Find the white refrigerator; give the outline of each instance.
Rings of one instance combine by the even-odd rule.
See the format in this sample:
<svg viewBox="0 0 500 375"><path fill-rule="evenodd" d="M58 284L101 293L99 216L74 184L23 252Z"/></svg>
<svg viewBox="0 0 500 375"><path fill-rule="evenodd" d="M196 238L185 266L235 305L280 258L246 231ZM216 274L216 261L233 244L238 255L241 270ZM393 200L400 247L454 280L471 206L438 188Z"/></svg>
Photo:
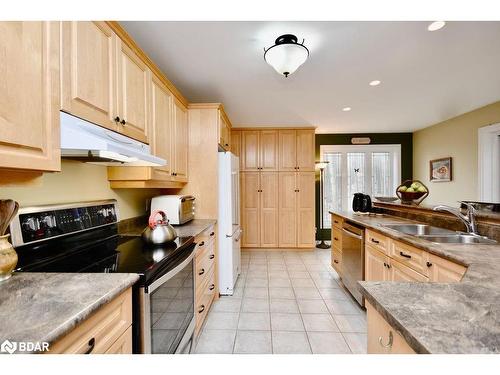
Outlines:
<svg viewBox="0 0 500 375"><path fill-rule="evenodd" d="M240 238L241 234L240 221L240 202L239 167L239 158L229 152L218 152L218 159L219 165L218 188L218 255L219 277L219 289L221 295L232 295L239 274L241 270Z"/></svg>

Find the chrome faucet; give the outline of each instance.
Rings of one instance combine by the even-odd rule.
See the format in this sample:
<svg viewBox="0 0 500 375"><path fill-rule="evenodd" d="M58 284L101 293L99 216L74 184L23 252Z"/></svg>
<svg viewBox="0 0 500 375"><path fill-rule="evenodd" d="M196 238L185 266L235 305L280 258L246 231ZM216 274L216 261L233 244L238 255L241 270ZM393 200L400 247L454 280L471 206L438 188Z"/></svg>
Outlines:
<svg viewBox="0 0 500 375"><path fill-rule="evenodd" d="M461 210L450 206L444 205L439 205L434 207L433 210L438 211L444 211L448 212L452 214L463 222L466 227L468 233L474 235L479 235L477 232L477 228L475 216L476 210L472 203L464 202L460 201L460 203L467 207L466 215L462 214Z"/></svg>

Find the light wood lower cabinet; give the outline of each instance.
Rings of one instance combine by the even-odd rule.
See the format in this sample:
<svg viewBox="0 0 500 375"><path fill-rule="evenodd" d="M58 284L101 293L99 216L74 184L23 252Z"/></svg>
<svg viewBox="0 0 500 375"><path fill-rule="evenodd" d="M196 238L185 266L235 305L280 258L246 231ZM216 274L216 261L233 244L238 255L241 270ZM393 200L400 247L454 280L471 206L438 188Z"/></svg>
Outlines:
<svg viewBox="0 0 500 375"><path fill-rule="evenodd" d="M194 281L195 289L195 318L196 322L195 329L195 336L198 335L205 319L213 302L219 296L217 276L217 256L216 233L215 226L211 226L202 233L195 237L196 251L194 263L195 275Z"/></svg>
<svg viewBox="0 0 500 375"><path fill-rule="evenodd" d="M398 331L391 327L379 313L375 309L370 303L366 302L367 316L368 343L367 348L368 354L416 354L415 352L408 344Z"/></svg>
<svg viewBox="0 0 500 375"><path fill-rule="evenodd" d="M389 257L384 254L375 248L371 246L367 245L365 248L365 281L386 281L390 280L389 270L388 266L389 262Z"/></svg>
<svg viewBox="0 0 500 375"><path fill-rule="evenodd" d="M278 231L279 223L278 200L278 195L279 177L277 172L260 172L260 200L259 204L260 212L260 247L264 247L273 248L278 247Z"/></svg>
<svg viewBox="0 0 500 375"><path fill-rule="evenodd" d="M457 264L450 261L437 256L433 254L429 254L429 258L427 264L429 272L429 277L431 281L436 282L441 282L445 283L452 282L459 282L462 278L466 271L466 267L462 265Z"/></svg>
<svg viewBox="0 0 500 375"><path fill-rule="evenodd" d="M332 248L331 260L331 264L332 266L337 272L342 279L343 274L342 263L342 252L340 251L336 248Z"/></svg>
<svg viewBox="0 0 500 375"><path fill-rule="evenodd" d="M297 205L297 247L302 248L310 248L315 246L315 172L296 172L297 196L298 196Z"/></svg>
<svg viewBox="0 0 500 375"><path fill-rule="evenodd" d="M64 353L65 354L96 354L113 353L132 354L132 290L131 287L107 304L102 307L65 336L51 345L47 353L52 354Z"/></svg>
<svg viewBox="0 0 500 375"><path fill-rule="evenodd" d="M60 171L60 132L59 128L60 86L59 76L60 72L60 30L58 22L0 22L0 83L0 168L20 170L41 171ZM1 177L0 183L8 182Z"/></svg>

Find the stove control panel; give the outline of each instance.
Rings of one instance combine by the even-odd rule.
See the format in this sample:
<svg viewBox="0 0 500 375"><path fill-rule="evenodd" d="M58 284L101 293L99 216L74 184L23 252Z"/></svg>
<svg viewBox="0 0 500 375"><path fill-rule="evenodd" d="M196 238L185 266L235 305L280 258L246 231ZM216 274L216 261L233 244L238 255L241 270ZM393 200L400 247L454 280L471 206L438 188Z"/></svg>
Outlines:
<svg viewBox="0 0 500 375"><path fill-rule="evenodd" d="M118 215L116 201L106 201L101 204L78 206L79 205L44 206L34 207L31 209L21 209L11 225L11 233L14 247L63 235L86 230L118 222Z"/></svg>

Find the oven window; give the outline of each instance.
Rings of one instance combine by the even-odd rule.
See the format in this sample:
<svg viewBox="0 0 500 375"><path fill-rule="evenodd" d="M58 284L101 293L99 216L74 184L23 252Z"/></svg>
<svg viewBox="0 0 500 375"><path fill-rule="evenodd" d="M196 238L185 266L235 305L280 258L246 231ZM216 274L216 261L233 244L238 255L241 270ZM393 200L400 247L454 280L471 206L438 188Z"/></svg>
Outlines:
<svg viewBox="0 0 500 375"><path fill-rule="evenodd" d="M194 287L193 276L194 264L192 260L185 268L172 278L163 284L150 295L151 347L152 354L159 353L166 354L175 352L185 332L194 316Z"/></svg>

